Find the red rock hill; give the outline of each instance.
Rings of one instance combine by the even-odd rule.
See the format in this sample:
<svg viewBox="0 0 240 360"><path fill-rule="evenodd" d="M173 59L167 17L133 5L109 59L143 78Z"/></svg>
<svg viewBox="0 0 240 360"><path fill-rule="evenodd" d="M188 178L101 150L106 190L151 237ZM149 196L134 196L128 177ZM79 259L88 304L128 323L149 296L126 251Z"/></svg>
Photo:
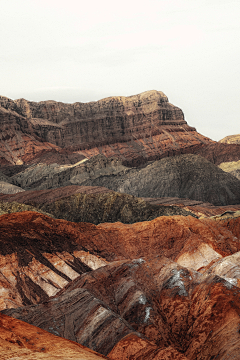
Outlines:
<svg viewBox="0 0 240 360"><path fill-rule="evenodd" d="M14 101L5 97L0 97L0 126L4 130L1 135L1 164L29 162L34 158L39 157L39 152L50 152L49 145L56 151L60 148L67 148L88 157L101 153L107 156L117 156L123 159L126 164L138 164L144 161L187 152L191 152L205 144L212 144L211 140L198 133L195 128L189 126L184 119L184 115L181 109L169 103L168 98L162 92L153 90L129 97L110 97L95 102L67 104L54 101L32 102L22 99Z"/></svg>

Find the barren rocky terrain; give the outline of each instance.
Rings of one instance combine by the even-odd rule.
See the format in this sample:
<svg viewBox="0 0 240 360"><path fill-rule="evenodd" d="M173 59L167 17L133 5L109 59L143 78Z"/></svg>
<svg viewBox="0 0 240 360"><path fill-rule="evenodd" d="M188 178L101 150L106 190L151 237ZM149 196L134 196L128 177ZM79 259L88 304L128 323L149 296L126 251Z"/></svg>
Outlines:
<svg viewBox="0 0 240 360"><path fill-rule="evenodd" d="M230 357L238 356L240 343L238 332L240 310L239 295L239 252L240 248L239 225L239 217L220 220L212 219L199 220L188 216L160 217L151 221L129 225L105 223L97 226L83 223L79 224L54 219L32 212L4 215L0 217L1 243L1 263L2 285L5 290L1 298L1 309L7 309L3 313L37 326L54 334L77 342L111 358L124 358L138 356L154 358L157 354L173 354L176 358L199 359L224 359L226 352Z"/></svg>
<svg viewBox="0 0 240 360"><path fill-rule="evenodd" d="M24 99L12 100L0 95L0 359L44 359L181 360L221 360L240 359L240 181L239 176L240 146L237 135L216 142L200 134L185 121L183 111L170 103L164 93L155 90L128 97L111 97L94 102L67 104L54 101L32 102Z"/></svg>

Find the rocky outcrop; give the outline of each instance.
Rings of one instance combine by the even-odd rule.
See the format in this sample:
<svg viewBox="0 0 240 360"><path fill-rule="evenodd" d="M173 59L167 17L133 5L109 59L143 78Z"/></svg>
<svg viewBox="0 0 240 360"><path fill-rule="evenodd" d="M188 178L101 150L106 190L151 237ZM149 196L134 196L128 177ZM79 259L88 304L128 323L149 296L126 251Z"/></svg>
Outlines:
<svg viewBox="0 0 240 360"><path fill-rule="evenodd" d="M172 347L163 348L159 349L154 343L142 338L137 337L135 334L129 334L116 344L112 351L108 355L108 357L113 360L125 360L129 359L133 360L138 359L145 360L143 359L158 360L189 360L185 356Z"/></svg>
<svg viewBox="0 0 240 360"><path fill-rule="evenodd" d="M31 191L25 191L24 194L17 193L19 194L0 194L0 201L4 201L11 202L15 201L16 202L28 204L34 204L39 205L50 204L63 198L65 198L78 193L90 195L91 194L101 194L108 193L113 191L103 187L95 187L87 186L69 185L71 186L62 187L54 189L43 190Z"/></svg>
<svg viewBox="0 0 240 360"><path fill-rule="evenodd" d="M141 168L130 168L123 165L121 160L114 158L107 158L103 155L99 155L79 164L64 166L39 164L31 166L19 173L11 177L11 181L16 185L26 189L30 188L37 189L56 188L62 186L76 185L85 186L98 186L107 188L118 192L125 193L139 197L174 197L183 198L212 203L213 205L220 206L240 204L240 181L230 174L226 173L216 166L200 156L189 154L166 158L153 162L146 166Z"/></svg>
<svg viewBox="0 0 240 360"><path fill-rule="evenodd" d="M81 230L81 226L76 228L74 223L69 223L70 227L66 226L68 223L61 220L55 220L45 215L35 212L27 211L0 216L0 277L2 292L0 298L0 309L38 303L46 300L51 296L55 294L70 281L84 272L90 271L106 264L106 260L100 258L97 253L95 255L88 252L84 246L78 244L78 240L82 238ZM82 225L86 230L90 225L89 232L94 225L88 224Z"/></svg>
<svg viewBox="0 0 240 360"><path fill-rule="evenodd" d="M16 163L17 156L20 162L31 162L32 158L36 158L35 153L31 159L30 150L28 156L23 153L11 150L16 141L9 142L8 136L14 137L17 131L18 137L22 138L29 133L34 139L40 139L47 144L54 144L53 151L60 150L56 146L77 151L88 158L101 153L108 157L119 156L126 164L136 165L149 160L157 159L167 156L188 152L193 148L197 148L202 144L210 144L211 140L197 133L195 129L189 126L184 119L182 110L169 103L167 97L162 92L153 90L129 97L111 97L94 102L68 104L52 101L48 101L36 103L20 99L14 101L5 97L0 97L0 105L5 113L12 114L0 116L0 125L7 125L5 134L2 140L3 144L2 156L12 163ZM15 158L7 158L10 151L14 154ZM17 118L10 121L8 117Z"/></svg>
<svg viewBox="0 0 240 360"><path fill-rule="evenodd" d="M34 211L48 216L53 217L53 215L36 208L30 205L23 204L16 202L10 202L10 203L3 201L5 202L0 201L0 215L8 214L13 213L21 212L26 211Z"/></svg>
<svg viewBox="0 0 240 360"><path fill-rule="evenodd" d="M83 223L78 224L54 219L32 212L4 215L0 217L1 285L1 309L8 308L4 313L38 326L54 334L81 343L114 359L150 359L155 360L170 357L180 359L198 360L203 359L224 359L226 353L233 358L238 356L240 347L239 337L240 295L239 284L240 218L216 219L198 219L188 216L160 217L152 221L126 225L120 223L95 225Z"/></svg>
<svg viewBox="0 0 240 360"><path fill-rule="evenodd" d="M239 355L240 341L239 337L240 291L232 282L216 275L203 275L199 272L187 269L163 257L155 257L150 260L138 259L127 261L116 262L82 276L74 281L57 296L42 304L3 311L14 317L36 325L53 333L78 342L102 353L114 358L118 348L122 349L122 359L137 358L136 355L143 359L157 359L156 354L163 356L172 355L177 359L188 359L192 360L209 359L224 359L226 353L233 358ZM145 345L141 338L146 339Z"/></svg>
<svg viewBox="0 0 240 360"><path fill-rule="evenodd" d="M13 164L19 165L29 161L31 159L45 152L59 149L56 145L45 142L33 134L32 126L28 120L24 117L13 111L0 107L0 125L1 129L0 138L0 165L4 165Z"/></svg>
<svg viewBox="0 0 240 360"><path fill-rule="evenodd" d="M240 203L240 181L233 176L224 172L216 166L200 156L188 154L190 155L185 155L166 158L156 161L141 169L119 168L117 173L112 174L107 172L105 169L99 173L94 171L92 174L86 167L90 165L91 161L86 163L86 166L81 168L81 172L70 178L70 182L80 185L97 186L103 186L118 192L127 193L139 197L175 197L191 199L200 201L209 202L215 205L227 205ZM109 169L109 165L105 165Z"/></svg>
<svg viewBox="0 0 240 360"><path fill-rule="evenodd" d="M19 172L11 177L12 184L20 184L25 189L34 189L38 190L47 188L58 187L62 185L62 183L68 183L70 178L71 174L74 174L74 169L80 167L78 166L88 159L84 159L72 165L68 165L48 164L50 165L42 163L31 165L21 172Z"/></svg>
<svg viewBox="0 0 240 360"><path fill-rule="evenodd" d="M238 161L228 162L224 162L219 165L219 169L220 168L224 171L229 173L234 176L238 179L240 180L240 160Z"/></svg>
<svg viewBox="0 0 240 360"><path fill-rule="evenodd" d="M166 205L177 206L186 210L190 211L199 217L206 217L219 216L224 213L228 212L233 213L238 212L240 209L240 204L236 205L220 206L214 206L213 204L200 201L193 200L181 198L171 197L168 197L164 198L143 198L145 201L151 204L156 205ZM0 198L1 200L1 195Z"/></svg>
<svg viewBox="0 0 240 360"><path fill-rule="evenodd" d="M199 155L203 157L216 165L218 165L224 162L238 161L240 158L240 144L229 144L216 142L212 142L214 143L201 145L199 148L189 151L189 153L191 153Z"/></svg>
<svg viewBox="0 0 240 360"><path fill-rule="evenodd" d="M175 206L151 205L143 200L130 195L113 192L107 192L109 193L91 194L87 195L82 193L79 193L67 198L63 198L50 204L36 204L37 207L43 211L51 213L55 218L78 222L88 222L98 225L96 224L107 222L113 223L118 221L126 224L130 224L142 221L149 221L161 216L169 216L178 215L189 216L187 215L196 216L191 212Z"/></svg>
<svg viewBox="0 0 240 360"><path fill-rule="evenodd" d="M0 181L0 193L3 194L13 194L17 193L22 192L25 190L23 189L22 188L9 183L8 182Z"/></svg>
<svg viewBox="0 0 240 360"><path fill-rule="evenodd" d="M47 359L52 360L56 360L63 359L63 353L64 355L64 359L71 360L87 359L90 360L102 360L107 358L100 354L98 354L91 350L81 345L57 336L21 321L2 314L0 314L0 358L4 360L8 359L29 360Z"/></svg>
<svg viewBox="0 0 240 360"><path fill-rule="evenodd" d="M97 187L91 187L69 186L54 190L32 191L26 191L24 196L14 196L0 195L0 200L11 202L6 204L5 209L9 209L12 202L17 201L29 205L22 205L21 209L36 211L47 213L58 219L63 219L76 222L89 222L95 224L106 222L114 222L119 221L123 223L133 223L141 221L149 221L160 216L169 216L178 215L189 216L187 215L196 216L191 212L179 207L159 205L151 205L143 200L130 195L113 192L105 188ZM19 207L13 206L14 209ZM34 209L30 205L35 207Z"/></svg>
<svg viewBox="0 0 240 360"><path fill-rule="evenodd" d="M220 143L231 144L240 144L240 134L235 134L237 135L230 135L225 137L219 141Z"/></svg>
<svg viewBox="0 0 240 360"><path fill-rule="evenodd" d="M196 269L206 266L213 260L230 255L240 250L239 241L232 234L232 230L221 226L214 220L203 222L193 218L180 216L168 217L163 216L151 221L130 225L105 223L97 226L85 223L76 224L62 220L56 220L45 215L30 211L4 215L0 216L1 286L6 290L1 294L0 309L38 303L47 300L50 296L54 295L63 287L81 274L104 265L109 261L125 259L133 259L141 257L147 258L161 254L177 262L183 266L189 263L191 257L194 252L194 260L191 266Z"/></svg>

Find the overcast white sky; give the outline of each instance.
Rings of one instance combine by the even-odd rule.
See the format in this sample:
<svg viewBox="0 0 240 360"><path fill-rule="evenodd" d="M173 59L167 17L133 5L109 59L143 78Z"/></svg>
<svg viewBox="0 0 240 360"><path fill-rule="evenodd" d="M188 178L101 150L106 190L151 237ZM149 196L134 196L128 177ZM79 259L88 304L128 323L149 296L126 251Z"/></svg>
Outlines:
<svg viewBox="0 0 240 360"><path fill-rule="evenodd" d="M153 89L163 91L168 97L170 102L182 109L189 125L196 127L199 132L215 140L219 140L227 135L240 133L239 123L240 111L240 74L239 70L240 58L240 0L124 0L120 1L104 0L0 0L0 95L16 99L22 97L33 101L52 100L67 102L84 102L98 100L107 96L120 95L127 96Z"/></svg>

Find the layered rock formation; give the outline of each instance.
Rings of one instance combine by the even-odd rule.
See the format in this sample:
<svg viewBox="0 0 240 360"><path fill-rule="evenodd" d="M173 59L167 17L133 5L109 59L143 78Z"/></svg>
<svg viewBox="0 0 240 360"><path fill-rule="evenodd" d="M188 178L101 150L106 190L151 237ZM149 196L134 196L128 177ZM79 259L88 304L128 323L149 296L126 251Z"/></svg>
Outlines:
<svg viewBox="0 0 240 360"><path fill-rule="evenodd" d="M15 164L20 165L41 154L45 152L50 152L53 150L61 149L51 143L45 142L33 134L33 131L31 125L28 120L24 117L13 111L4 108L0 106L0 125L1 129L0 138L0 165Z"/></svg>
<svg viewBox="0 0 240 360"><path fill-rule="evenodd" d="M22 188L9 183L8 182L0 181L0 193L5 194L13 194L17 193L22 192L25 190L23 189Z"/></svg>
<svg viewBox="0 0 240 360"><path fill-rule="evenodd" d="M224 171L229 173L236 177L236 178L240 180L240 160L238 161L228 162L224 162L219 165L219 169L220 168Z"/></svg>
<svg viewBox="0 0 240 360"><path fill-rule="evenodd" d="M30 151L16 150L25 145L25 136L27 142L36 153L49 148L51 142L54 152L60 149L56 147L67 147L80 152L88 158L101 153L107 156L117 156L123 159L126 164L138 164L144 161L181 153L188 152L193 148L197 148L202 144L210 144L211 140L197 133L195 129L189 126L184 119L182 110L169 103L166 95L159 91L148 91L137 95L126 97L112 97L100 100L96 102L67 104L51 101L35 103L20 99L14 101L5 97L0 97L1 112L0 117L0 124L4 129L2 140L2 163L12 163L29 162L37 156ZM39 139L44 142L40 151Z"/></svg>
<svg viewBox="0 0 240 360"><path fill-rule="evenodd" d="M27 211L34 211L48 216L53 217L53 215L36 208L30 205L22 204L14 201L9 203L5 201L4 202L0 201L0 215L13 213Z"/></svg>
<svg viewBox="0 0 240 360"><path fill-rule="evenodd" d="M234 213L239 211L240 209L240 204L236 205L220 206L214 206L213 204L200 201L191 200L187 199L172 197L167 197L165 198L143 198L145 201L151 204L158 205L166 205L177 206L186 210L190 211L199 217L205 217L220 216L225 213ZM0 198L1 200L1 195Z"/></svg>
<svg viewBox="0 0 240 360"><path fill-rule="evenodd" d="M238 356L240 347L239 332L240 300L239 280L240 217L223 220L204 219L200 220L192 217L161 217L151 221L129 225L105 223L97 226L89 224L76 224L30 212L5 215L0 217L1 282L3 290L1 296L1 309L8 307L4 312L14 317L36 325L56 335L79 342L114 359L164 359L164 358L197 360L204 359L224 359L226 354L233 358ZM27 305L17 309L10 309L20 305Z"/></svg>
<svg viewBox="0 0 240 360"><path fill-rule="evenodd" d="M98 354L91 350L77 343L72 342L54 335L46 331L40 329L36 327L2 314L0 314L0 359L3 360L9 359L36 360L44 359L55 360L65 359L70 360L102 360L107 358L100 354Z"/></svg>
<svg viewBox="0 0 240 360"><path fill-rule="evenodd" d="M61 188L60 193L57 188L56 190L30 191L26 191L23 196L11 195L13 196L4 195L0 195L0 201L11 201L4 206L0 204L0 209L11 212L11 204L17 204L13 201L22 202L27 205L18 206L14 205L15 211L31 210L43 212L51 214L56 218L77 222L89 222L95 224L106 222L114 222L119 221L123 223L132 223L140 221L148 221L160 216L166 216L181 215L186 216L190 215L195 216L192 212L184 210L179 207L159 205L152 205L139 198L130 195L113 192L105 188L97 187L90 187L71 186ZM29 205L34 205L34 209ZM66 196L72 193L72 195L67 197Z"/></svg>
<svg viewBox="0 0 240 360"><path fill-rule="evenodd" d="M14 213L0 216L1 246L1 271L2 285L6 290L2 297L1 308L38 303L56 293L70 281L83 272L89 271L93 268L105 265L107 261L130 258L147 257L158 254L162 254L174 260L180 259L183 254L190 251L197 251L195 256L199 256L200 260L196 262L196 266L200 267L215 259L235 253L240 248L230 230L219 228L214 235L212 228L218 228L214 220L204 223L191 217L161 217L152 221L127 225L119 223L112 224L108 223L97 226L85 223L77 224L61 220L56 220L38 213L30 212ZM204 259L200 244L204 242L205 253L210 253ZM194 234L189 228L194 227ZM183 259L180 264L185 264Z"/></svg>
<svg viewBox="0 0 240 360"><path fill-rule="evenodd" d="M107 158L101 154L87 161L83 161L79 164L64 166L39 164L31 166L10 178L14 184L23 188L41 189L54 188L71 185L72 184L84 186L97 186L104 187L118 192L130 194L139 197L174 197L191 199L199 201L208 202L218 206L232 205L240 203L240 181L230 174L226 173L216 166L200 156L190 154L166 158L153 162L142 168L130 168L123 165L121 160L114 158Z"/></svg>
<svg viewBox="0 0 240 360"><path fill-rule="evenodd" d="M218 165L224 162L238 161L240 158L240 144L228 144L224 143L214 142L215 143L207 144L203 145L197 149L192 149L194 150L189 151L189 153L193 153L201 156L205 158L216 165Z"/></svg>

